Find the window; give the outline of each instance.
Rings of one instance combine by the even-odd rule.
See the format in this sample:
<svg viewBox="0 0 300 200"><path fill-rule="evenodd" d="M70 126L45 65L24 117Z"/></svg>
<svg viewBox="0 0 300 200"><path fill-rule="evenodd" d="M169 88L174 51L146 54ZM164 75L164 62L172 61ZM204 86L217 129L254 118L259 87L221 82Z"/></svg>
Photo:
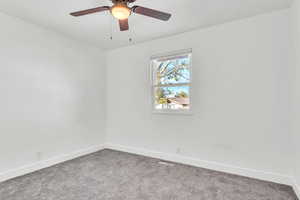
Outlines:
<svg viewBox="0 0 300 200"><path fill-rule="evenodd" d="M174 113L186 113L190 112L191 108L191 100L190 96L191 90L191 58L192 50L185 50L178 52L163 55L155 56L151 57L152 91L152 96L153 108L154 112L165 113L171 112Z"/></svg>

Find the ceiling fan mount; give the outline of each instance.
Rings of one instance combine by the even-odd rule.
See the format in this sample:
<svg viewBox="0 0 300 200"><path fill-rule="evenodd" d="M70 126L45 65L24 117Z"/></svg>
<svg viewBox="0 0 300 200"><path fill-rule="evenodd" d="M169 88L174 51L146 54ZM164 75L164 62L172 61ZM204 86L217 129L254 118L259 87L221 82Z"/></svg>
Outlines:
<svg viewBox="0 0 300 200"><path fill-rule="evenodd" d="M70 13L71 15L76 17L95 13L99 12L108 11L116 18L119 20L120 30L123 31L129 30L129 28L128 19L131 14L134 13L154 18L165 21L169 20L171 16L171 14L140 6L135 5L129 8L129 4L133 3L137 0L111 0L113 4L113 6L103 6L85 10L80 11L76 12Z"/></svg>

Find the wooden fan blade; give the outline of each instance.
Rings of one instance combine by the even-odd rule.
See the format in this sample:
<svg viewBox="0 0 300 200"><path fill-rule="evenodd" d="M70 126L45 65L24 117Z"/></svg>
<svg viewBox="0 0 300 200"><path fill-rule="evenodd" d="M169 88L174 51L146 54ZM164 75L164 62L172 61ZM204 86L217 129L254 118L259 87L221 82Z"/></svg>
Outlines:
<svg viewBox="0 0 300 200"><path fill-rule="evenodd" d="M125 31L129 30L129 26L128 19L123 19L125 20L119 20L120 29L121 31Z"/></svg>
<svg viewBox="0 0 300 200"><path fill-rule="evenodd" d="M80 11L71 13L69 14L76 17L78 16L81 16L89 14L93 14L93 13L105 11L110 9L110 7L108 6L101 6L103 7L98 7L90 9Z"/></svg>
<svg viewBox="0 0 300 200"><path fill-rule="evenodd" d="M139 6L133 6L132 9L133 12L139 14L154 18L165 21L168 21L170 19L171 15L171 14L155 10Z"/></svg>

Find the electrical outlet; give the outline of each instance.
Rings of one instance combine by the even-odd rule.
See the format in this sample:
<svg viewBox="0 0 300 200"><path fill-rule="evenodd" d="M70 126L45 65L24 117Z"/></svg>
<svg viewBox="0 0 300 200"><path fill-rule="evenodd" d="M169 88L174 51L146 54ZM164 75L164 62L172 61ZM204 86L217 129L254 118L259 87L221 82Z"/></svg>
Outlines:
<svg viewBox="0 0 300 200"><path fill-rule="evenodd" d="M176 151L177 154L181 154L181 148L177 148Z"/></svg>

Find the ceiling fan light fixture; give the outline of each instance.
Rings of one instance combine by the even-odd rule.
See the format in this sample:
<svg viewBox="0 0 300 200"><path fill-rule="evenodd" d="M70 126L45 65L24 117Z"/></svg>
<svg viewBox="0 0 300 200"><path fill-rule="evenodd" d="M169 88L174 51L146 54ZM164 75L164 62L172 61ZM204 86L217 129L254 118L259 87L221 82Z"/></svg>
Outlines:
<svg viewBox="0 0 300 200"><path fill-rule="evenodd" d="M82 10L75 12L70 13L71 16L77 17L106 11L110 11L110 14L114 16L119 21L120 31L125 31L129 30L129 24L128 19L131 14L132 13L142 15L164 21L168 21L170 19L171 15L171 14L149 8L144 7L135 5L129 7L129 4L130 5L136 1L137 0L109 0L111 1L113 5L111 6L102 6L89 9Z"/></svg>
<svg viewBox="0 0 300 200"><path fill-rule="evenodd" d="M111 12L113 16L119 20L123 20L128 18L129 17L131 13L131 9L129 8L124 4L116 4L111 8Z"/></svg>

